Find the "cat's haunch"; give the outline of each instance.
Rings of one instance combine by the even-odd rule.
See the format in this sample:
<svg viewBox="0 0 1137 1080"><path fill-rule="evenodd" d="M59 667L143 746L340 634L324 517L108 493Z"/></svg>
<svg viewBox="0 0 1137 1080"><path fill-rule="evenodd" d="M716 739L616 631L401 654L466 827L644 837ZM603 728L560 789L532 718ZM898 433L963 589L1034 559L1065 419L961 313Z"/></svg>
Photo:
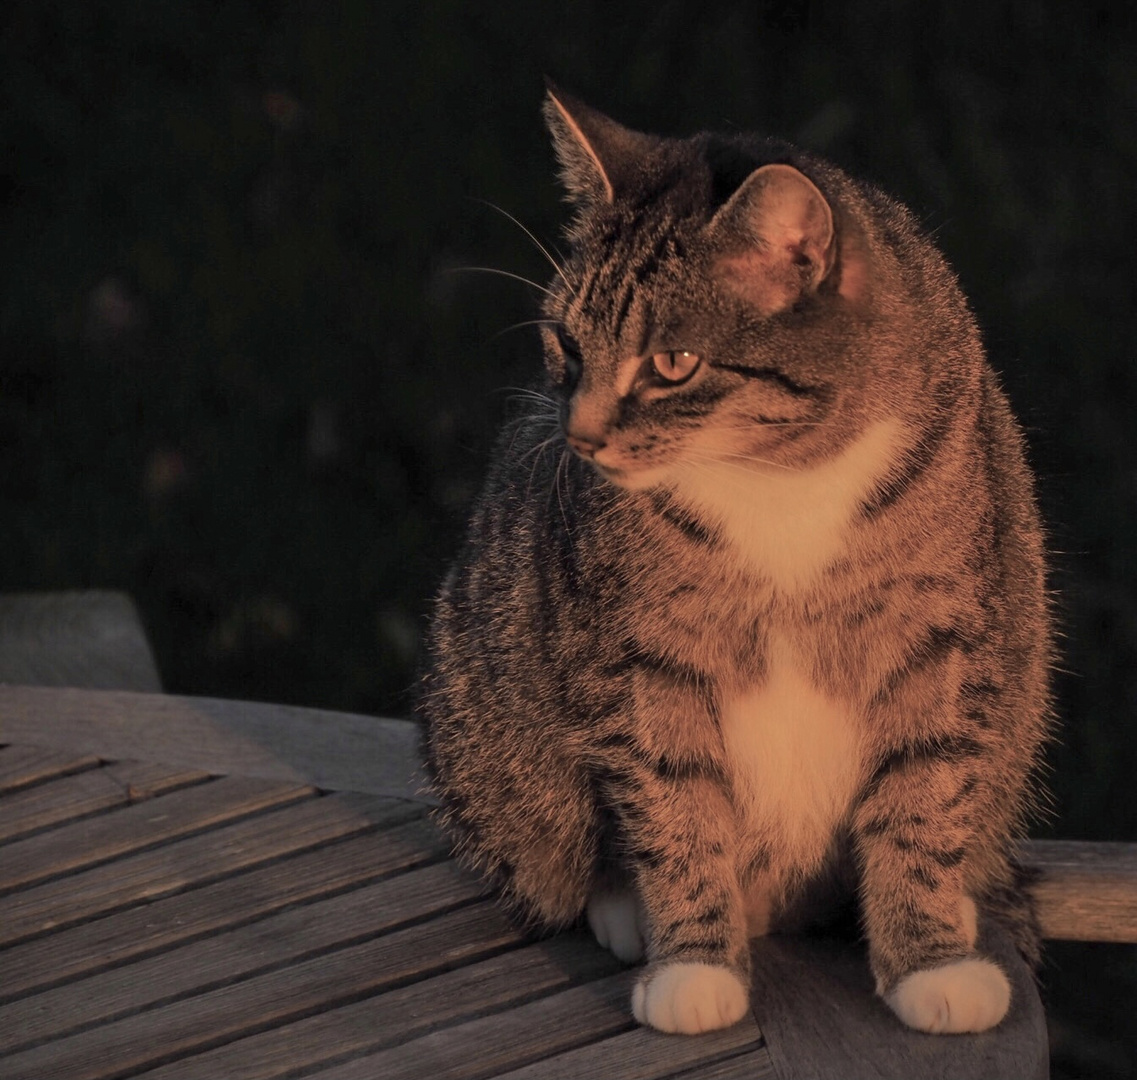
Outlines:
<svg viewBox="0 0 1137 1080"><path fill-rule="evenodd" d="M1006 975L976 948L979 920L1000 919L1028 960L1037 961L1038 931L1011 854L1032 804L1032 775L1050 726L1051 637L1043 538L1022 440L953 274L903 206L823 161L780 142L739 134L670 139L634 132L553 88L544 108L573 210L568 255L549 283L543 306L544 375L501 436L462 551L437 600L418 699L440 818L466 862L488 876L519 915L551 928L588 918L601 942L626 961L647 960L632 1001L638 1019L667 1031L699 1031L731 1024L747 1010L751 935L803 926L855 896L878 992L905 1024L929 1031L984 1030L1003 1019L1011 995Z"/></svg>

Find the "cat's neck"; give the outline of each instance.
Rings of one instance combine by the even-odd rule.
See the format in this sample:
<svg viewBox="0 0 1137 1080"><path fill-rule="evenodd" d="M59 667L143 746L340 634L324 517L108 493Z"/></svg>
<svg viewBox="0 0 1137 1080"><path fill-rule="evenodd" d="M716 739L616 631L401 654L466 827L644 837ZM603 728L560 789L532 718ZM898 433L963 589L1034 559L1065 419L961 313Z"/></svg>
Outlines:
<svg viewBox="0 0 1137 1080"><path fill-rule="evenodd" d="M871 425L833 457L817 465L800 469L758 464L750 465L727 462L688 464L677 469L672 479L674 496L703 522L721 533L748 571L769 580L781 592L794 592L809 585L844 552L850 524L859 507L886 478L899 459L907 440L904 426L897 420L882 420Z"/></svg>

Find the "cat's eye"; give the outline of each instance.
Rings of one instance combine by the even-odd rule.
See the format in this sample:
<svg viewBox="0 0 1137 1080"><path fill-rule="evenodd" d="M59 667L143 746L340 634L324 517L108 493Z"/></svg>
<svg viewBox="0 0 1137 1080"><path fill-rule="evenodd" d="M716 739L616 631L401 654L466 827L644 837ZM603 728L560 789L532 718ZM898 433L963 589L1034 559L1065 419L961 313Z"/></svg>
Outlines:
<svg viewBox="0 0 1137 1080"><path fill-rule="evenodd" d="M581 376L583 365L583 359L580 347L576 341L562 325L557 324L555 329L558 345L565 362L565 383L570 389L575 387Z"/></svg>
<svg viewBox="0 0 1137 1080"><path fill-rule="evenodd" d="M693 352L678 350L655 352L650 359L652 371L663 382L674 385L681 384L692 377L701 364L701 357Z"/></svg>

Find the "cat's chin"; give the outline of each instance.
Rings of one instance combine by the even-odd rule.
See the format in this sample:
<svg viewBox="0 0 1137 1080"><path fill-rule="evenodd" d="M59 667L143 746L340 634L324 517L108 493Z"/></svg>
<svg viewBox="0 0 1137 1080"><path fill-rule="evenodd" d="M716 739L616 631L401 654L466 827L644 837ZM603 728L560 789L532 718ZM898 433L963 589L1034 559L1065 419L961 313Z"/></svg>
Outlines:
<svg viewBox="0 0 1137 1080"><path fill-rule="evenodd" d="M604 465L598 462L593 462L593 467L600 476L616 486L629 491L643 491L667 485L668 471L662 468L627 470Z"/></svg>

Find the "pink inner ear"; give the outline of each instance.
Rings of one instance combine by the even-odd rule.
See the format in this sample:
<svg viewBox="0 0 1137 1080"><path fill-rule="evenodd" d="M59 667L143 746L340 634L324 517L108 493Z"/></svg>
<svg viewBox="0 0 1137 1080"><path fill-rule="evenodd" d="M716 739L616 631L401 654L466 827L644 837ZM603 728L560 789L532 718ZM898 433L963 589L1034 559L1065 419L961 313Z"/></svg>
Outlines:
<svg viewBox="0 0 1137 1080"><path fill-rule="evenodd" d="M719 258L715 268L717 276L728 289L748 302L764 316L770 316L793 305L805 290L805 274L802 266L784 253L775 253L765 249L752 249Z"/></svg>
<svg viewBox="0 0 1137 1080"><path fill-rule="evenodd" d="M817 288L833 269L837 246L832 213L826 200L811 180L792 166L776 163L755 169L712 221L710 228L724 240L727 253L716 266L725 283L768 315L790 306L802 295Z"/></svg>

